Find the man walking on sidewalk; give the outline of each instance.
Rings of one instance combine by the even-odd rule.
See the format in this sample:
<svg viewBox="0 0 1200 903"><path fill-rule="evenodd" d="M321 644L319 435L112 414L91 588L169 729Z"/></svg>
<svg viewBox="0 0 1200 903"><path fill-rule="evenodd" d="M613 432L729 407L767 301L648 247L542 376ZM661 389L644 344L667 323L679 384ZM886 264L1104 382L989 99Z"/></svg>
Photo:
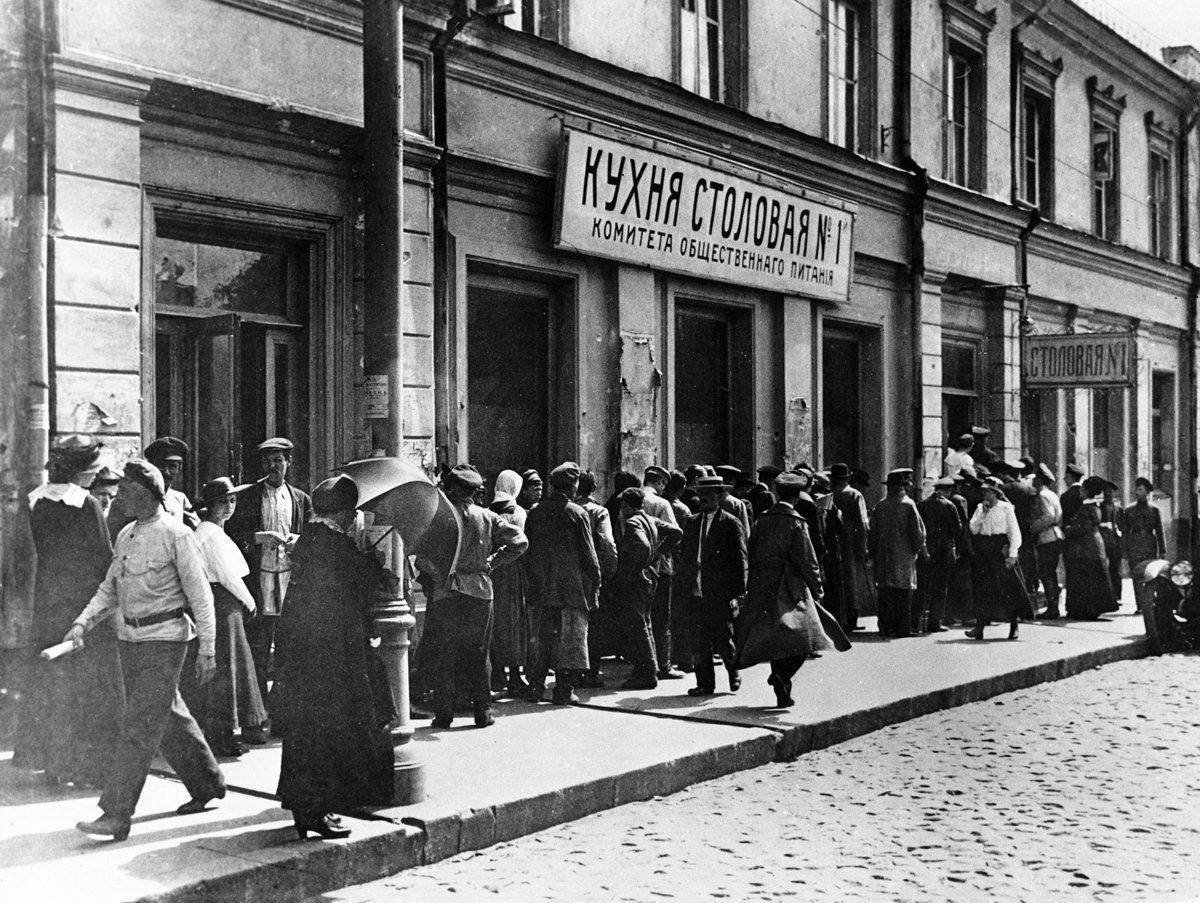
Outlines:
<svg viewBox="0 0 1200 903"><path fill-rule="evenodd" d="M869 552L875 566L875 576L878 589L878 627L882 637L911 637L912 600L916 586L916 559L927 555L925 548L925 529L916 505L906 492L912 484L913 471L909 469L895 469L888 473L885 483L888 494L875 507L870 516Z"/></svg>
<svg viewBox="0 0 1200 903"><path fill-rule="evenodd" d="M698 479L696 486L700 502L700 511L685 526L677 570L678 588L688 599L686 609L697 685L687 692L692 696L707 696L715 693L714 653L720 656L728 673L730 692L740 689L741 681L734 661L733 624L736 601L746 592L748 573L747 535L734 515L721 509L721 500L728 488L721 476L705 477Z"/></svg>
<svg viewBox="0 0 1200 903"><path fill-rule="evenodd" d="M1041 582L1046 602L1046 610L1037 616L1043 620L1059 618L1061 589L1057 576L1061 556L1064 535L1062 531L1063 515L1061 503L1054 491L1056 480L1053 471L1043 462L1038 467L1033 480L1036 492L1035 509L1030 531L1036 544L1037 579ZM1030 596L1037 584L1030 582Z"/></svg>
<svg viewBox="0 0 1200 903"><path fill-rule="evenodd" d="M103 817L76 825L81 832L125 840L155 753L159 749L192 797L176 811L180 814L201 813L212 799L226 796L225 780L204 736L178 691L179 676L190 641L199 634L199 653L196 666L198 683L207 684L215 674L215 620L213 599L193 531L164 510L165 485L159 470L147 461L128 461L119 490L136 519L119 533L111 566L97 591L64 638L79 647L87 630L115 609L126 703L121 719L120 736L99 803Z"/></svg>
<svg viewBox="0 0 1200 903"><path fill-rule="evenodd" d="M651 624L655 645L658 679L681 679L683 674L672 667L674 642L683 640L673 636L671 620L674 570L674 554L660 555L655 568L659 579L651 611ZM645 469L643 481L644 498L643 509L650 516L678 527L673 505L662 495L671 476L667 470L657 465L650 465Z"/></svg>

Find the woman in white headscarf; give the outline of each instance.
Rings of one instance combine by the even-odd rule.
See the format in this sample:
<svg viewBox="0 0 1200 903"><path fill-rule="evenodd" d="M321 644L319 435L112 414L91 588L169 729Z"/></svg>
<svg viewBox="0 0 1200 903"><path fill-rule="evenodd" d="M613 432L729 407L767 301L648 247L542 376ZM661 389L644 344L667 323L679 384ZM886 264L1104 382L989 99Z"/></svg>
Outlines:
<svg viewBox="0 0 1200 903"><path fill-rule="evenodd" d="M524 698L529 689L520 672L521 666L525 664L529 638L525 599L527 582L525 573L519 561L500 565L491 572L493 587L493 630L490 651L494 680L503 683L503 690L507 696ZM523 484L522 477L514 471L506 470L497 475L491 509L524 531L527 513L516 501Z"/></svg>

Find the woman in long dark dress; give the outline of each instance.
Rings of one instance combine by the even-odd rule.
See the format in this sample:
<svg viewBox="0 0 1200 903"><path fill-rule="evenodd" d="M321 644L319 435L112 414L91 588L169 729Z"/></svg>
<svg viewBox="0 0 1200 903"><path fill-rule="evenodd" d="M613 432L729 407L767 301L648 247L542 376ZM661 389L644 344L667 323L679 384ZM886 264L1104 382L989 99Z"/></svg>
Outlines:
<svg viewBox="0 0 1200 903"><path fill-rule="evenodd" d="M272 732L283 740L279 794L283 807L292 811L298 835L303 839L310 830L327 839L349 835L333 812L389 803L393 797L393 751L387 727L394 714L382 664L371 647L370 609L373 591L384 583L387 572L373 555L359 551L347 533L354 521L358 490L353 480L343 475L322 482L313 492L314 521L308 525L295 546L291 584L276 635L276 677L271 698Z"/></svg>
<svg viewBox="0 0 1200 903"><path fill-rule="evenodd" d="M43 771L48 782L102 785L117 735L123 692L115 629L108 620L94 628L84 648L50 662L36 661L21 705L13 765ZM97 469L101 444L89 436L69 435L55 438L50 451L49 482L30 493L29 522L37 557L31 640L37 650L59 643L103 579L112 558L112 548L100 504L86 489Z"/></svg>
<svg viewBox="0 0 1200 903"><path fill-rule="evenodd" d="M1104 613L1116 611L1118 607L1109 575L1107 557L1100 528L1101 520L1100 507L1105 481L1095 476L1084 479L1082 486L1083 503L1068 523L1064 526L1065 542L1063 558L1066 578L1066 616L1073 619L1096 620Z"/></svg>
<svg viewBox="0 0 1200 903"><path fill-rule="evenodd" d="M490 650L494 678L503 680L502 688L508 697L525 698L530 688L519 672L527 659L528 625L526 615L526 600L527 578L522 561L514 561L495 567L491 573L493 588L493 631ZM522 490L523 480L514 470L504 470L497 476L491 509L523 530L528 513L516 501Z"/></svg>
<svg viewBox="0 0 1200 903"><path fill-rule="evenodd" d="M973 592L976 624L966 635L977 640L983 640L985 627L993 620L1009 622L1009 639L1019 639L1019 619L1032 617L1034 612L1020 576L1019 555L1022 538L1014 506L1005 497L1002 483L998 478L989 476L982 481L981 489L982 501L971 517L968 527L972 535L975 568Z"/></svg>

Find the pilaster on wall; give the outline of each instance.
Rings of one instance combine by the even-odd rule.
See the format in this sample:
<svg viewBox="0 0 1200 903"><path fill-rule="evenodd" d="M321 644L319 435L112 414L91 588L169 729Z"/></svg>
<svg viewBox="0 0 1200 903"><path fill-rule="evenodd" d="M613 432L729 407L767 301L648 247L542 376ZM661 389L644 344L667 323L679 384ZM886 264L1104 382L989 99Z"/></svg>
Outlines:
<svg viewBox="0 0 1200 903"><path fill-rule="evenodd" d="M56 146L51 214L52 262L48 288L53 320L53 430L60 432L100 433L118 458L138 453L145 424L141 402L143 359L153 353L140 313L141 283L142 206L139 103L151 86L147 81L62 59L54 65L53 111Z"/></svg>
<svg viewBox="0 0 1200 903"><path fill-rule="evenodd" d="M942 368L942 333L943 327L942 292L947 273L927 270L922 277L915 320L920 325L914 341L920 342L914 359L919 362L919 372L913 375L919 382L920 399L919 420L913 427L920 430L920 470L914 474L915 494L922 498L931 492L933 482L942 474L945 436L945 427L942 416L943 373Z"/></svg>
<svg viewBox="0 0 1200 903"><path fill-rule="evenodd" d="M619 467L640 474L648 465L658 462L662 456L661 442L663 393L661 316L653 272L645 269L621 266L617 273L618 321L621 342L620 363L620 381L621 385Z"/></svg>
<svg viewBox="0 0 1200 903"><path fill-rule="evenodd" d="M1068 446L1068 461L1073 461L1089 474L1094 469L1092 418L1092 394L1090 389L1069 389L1064 391L1073 397L1074 418L1068 425L1069 433L1074 443L1073 448ZM1089 328L1088 311L1077 310L1071 320L1071 329L1077 333L1087 332Z"/></svg>
<svg viewBox="0 0 1200 903"><path fill-rule="evenodd" d="M1023 454L1021 435L1020 378L1020 317L1022 294L1020 289L1013 288L987 302L987 340L986 349L988 398L987 405L992 450L1006 459L1014 459Z"/></svg>
<svg viewBox="0 0 1200 903"><path fill-rule="evenodd" d="M1134 462L1134 476L1143 475L1151 478L1152 468L1153 365L1146 353L1150 340L1146 327L1140 323L1133 327L1135 352L1138 356L1136 363L1136 382L1134 390L1125 394L1132 397L1132 410L1128 422L1133 428L1126 440L1132 445L1127 450L1126 461ZM1177 416L1176 424L1184 423L1185 419Z"/></svg>
<svg viewBox="0 0 1200 903"><path fill-rule="evenodd" d="M785 404L784 467L788 469L802 462L816 462L814 451L814 348L818 347L814 339L814 322L813 305L808 299L788 297L784 299L782 310L783 345L783 388Z"/></svg>

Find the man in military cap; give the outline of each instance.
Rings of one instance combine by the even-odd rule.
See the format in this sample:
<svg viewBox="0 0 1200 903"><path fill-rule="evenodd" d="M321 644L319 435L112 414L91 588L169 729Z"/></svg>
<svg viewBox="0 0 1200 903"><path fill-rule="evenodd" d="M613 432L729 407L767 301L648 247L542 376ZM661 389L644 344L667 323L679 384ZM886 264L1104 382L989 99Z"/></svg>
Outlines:
<svg viewBox="0 0 1200 903"><path fill-rule="evenodd" d="M472 705L476 727L487 727L494 723L491 707L489 647L491 642L493 589L490 574L493 567L514 560L524 554L530 544L524 532L499 514L475 504L475 495L484 482L475 467L460 463L442 476L447 498L458 512L461 534L457 554L446 577L434 576L431 606L438 606L438 619L443 625L432 653L434 680L434 728L451 727L457 695L460 689Z"/></svg>
<svg viewBox="0 0 1200 903"><path fill-rule="evenodd" d="M178 691L179 676L191 639L200 636L196 675L202 685L214 676L216 631L213 599L194 534L177 518L166 513L165 484L159 469L147 461L133 460L125 465L120 492L135 520L120 531L106 577L63 639L81 646L86 632L115 610L126 703L120 726L120 737L100 801L103 816L92 822L80 822L76 828L85 833L125 840L154 755L159 749L192 797L177 810L181 815L202 812L212 799L225 797L225 782L213 754Z"/></svg>
<svg viewBox="0 0 1200 903"><path fill-rule="evenodd" d="M954 477L945 476L936 480L933 485L934 492L916 505L926 532L926 548L929 556L917 562L917 603L912 613L913 632L945 632L944 617L949 583L958 557L958 549L966 526L949 494L954 486Z"/></svg>
<svg viewBox="0 0 1200 903"><path fill-rule="evenodd" d="M601 582L601 573L588 514L572 500L577 492L581 472L577 464L565 461L549 474L550 491L529 514L525 527L529 546L523 562L528 579L528 599L532 604L538 623L535 633L538 641L529 678L531 700L540 701L549 669L555 668L554 704L563 705L578 701L573 692L590 668L588 652L588 613L595 603L597 590Z"/></svg>
<svg viewBox="0 0 1200 903"><path fill-rule="evenodd" d="M184 458L189 452L188 444L177 438L168 436L156 439L144 449L145 459L155 466L162 478L165 486L164 508L167 513L194 530L199 523L199 518L186 494L172 486L181 476ZM130 507L119 501L119 493L108 513L107 521L110 535L114 542L119 531L136 517Z"/></svg>
<svg viewBox="0 0 1200 903"><path fill-rule="evenodd" d="M843 614L846 620L841 625L847 632L859 629L858 620L860 609L873 607L874 589L867 566L869 525L868 509L862 492L850 485L851 470L846 463L834 463L829 469L833 501L841 516L845 538L842 558L844 595Z"/></svg>
<svg viewBox="0 0 1200 903"><path fill-rule="evenodd" d="M911 469L902 468L889 471L886 480L887 495L876 505L871 514L868 547L870 556L874 563L879 609L878 622L880 634L885 637L911 637L912 602L916 584L916 562L918 557L926 557L925 529L916 505L908 495L908 488L912 485L913 473Z"/></svg>
<svg viewBox="0 0 1200 903"><path fill-rule="evenodd" d="M1166 557L1166 546L1160 510L1149 501L1155 488L1148 478L1139 475L1134 484L1135 501L1123 509L1121 519L1121 528L1124 538L1124 554L1127 559L1132 580L1137 610L1141 611L1149 604L1146 595L1146 567L1153 559Z"/></svg>
<svg viewBox="0 0 1200 903"><path fill-rule="evenodd" d="M298 538L313 515L312 501L308 494L287 482L294 447L291 441L282 437L273 437L259 444L256 449L263 476L241 495L236 511L227 524L227 532L245 556L250 569L248 580L257 606L256 616L246 625L246 632L253 656L259 689L264 701L268 700L268 680L272 672L271 659L276 628L289 587L292 567L291 554ZM251 743L264 742L263 729L243 729L243 739Z"/></svg>
<svg viewBox="0 0 1200 903"><path fill-rule="evenodd" d="M521 472L522 484L520 492L516 500L518 504L528 512L532 510L541 500L544 489L544 484L542 478L536 469L529 468Z"/></svg>
<svg viewBox="0 0 1200 903"><path fill-rule="evenodd" d="M674 638L672 628L673 577L675 570L674 553L659 555L655 569L659 577L651 612L651 627L654 638L659 679L681 679L684 674L672 667ZM642 486L644 491L643 510L650 516L678 527L674 507L662 496L671 474L665 468L652 464L645 469Z"/></svg>
<svg viewBox="0 0 1200 903"><path fill-rule="evenodd" d="M982 464L990 469L997 462L1001 460L998 454L986 445L991 430L981 426L972 426L970 431L974 441L971 451L971 455L975 464Z"/></svg>

